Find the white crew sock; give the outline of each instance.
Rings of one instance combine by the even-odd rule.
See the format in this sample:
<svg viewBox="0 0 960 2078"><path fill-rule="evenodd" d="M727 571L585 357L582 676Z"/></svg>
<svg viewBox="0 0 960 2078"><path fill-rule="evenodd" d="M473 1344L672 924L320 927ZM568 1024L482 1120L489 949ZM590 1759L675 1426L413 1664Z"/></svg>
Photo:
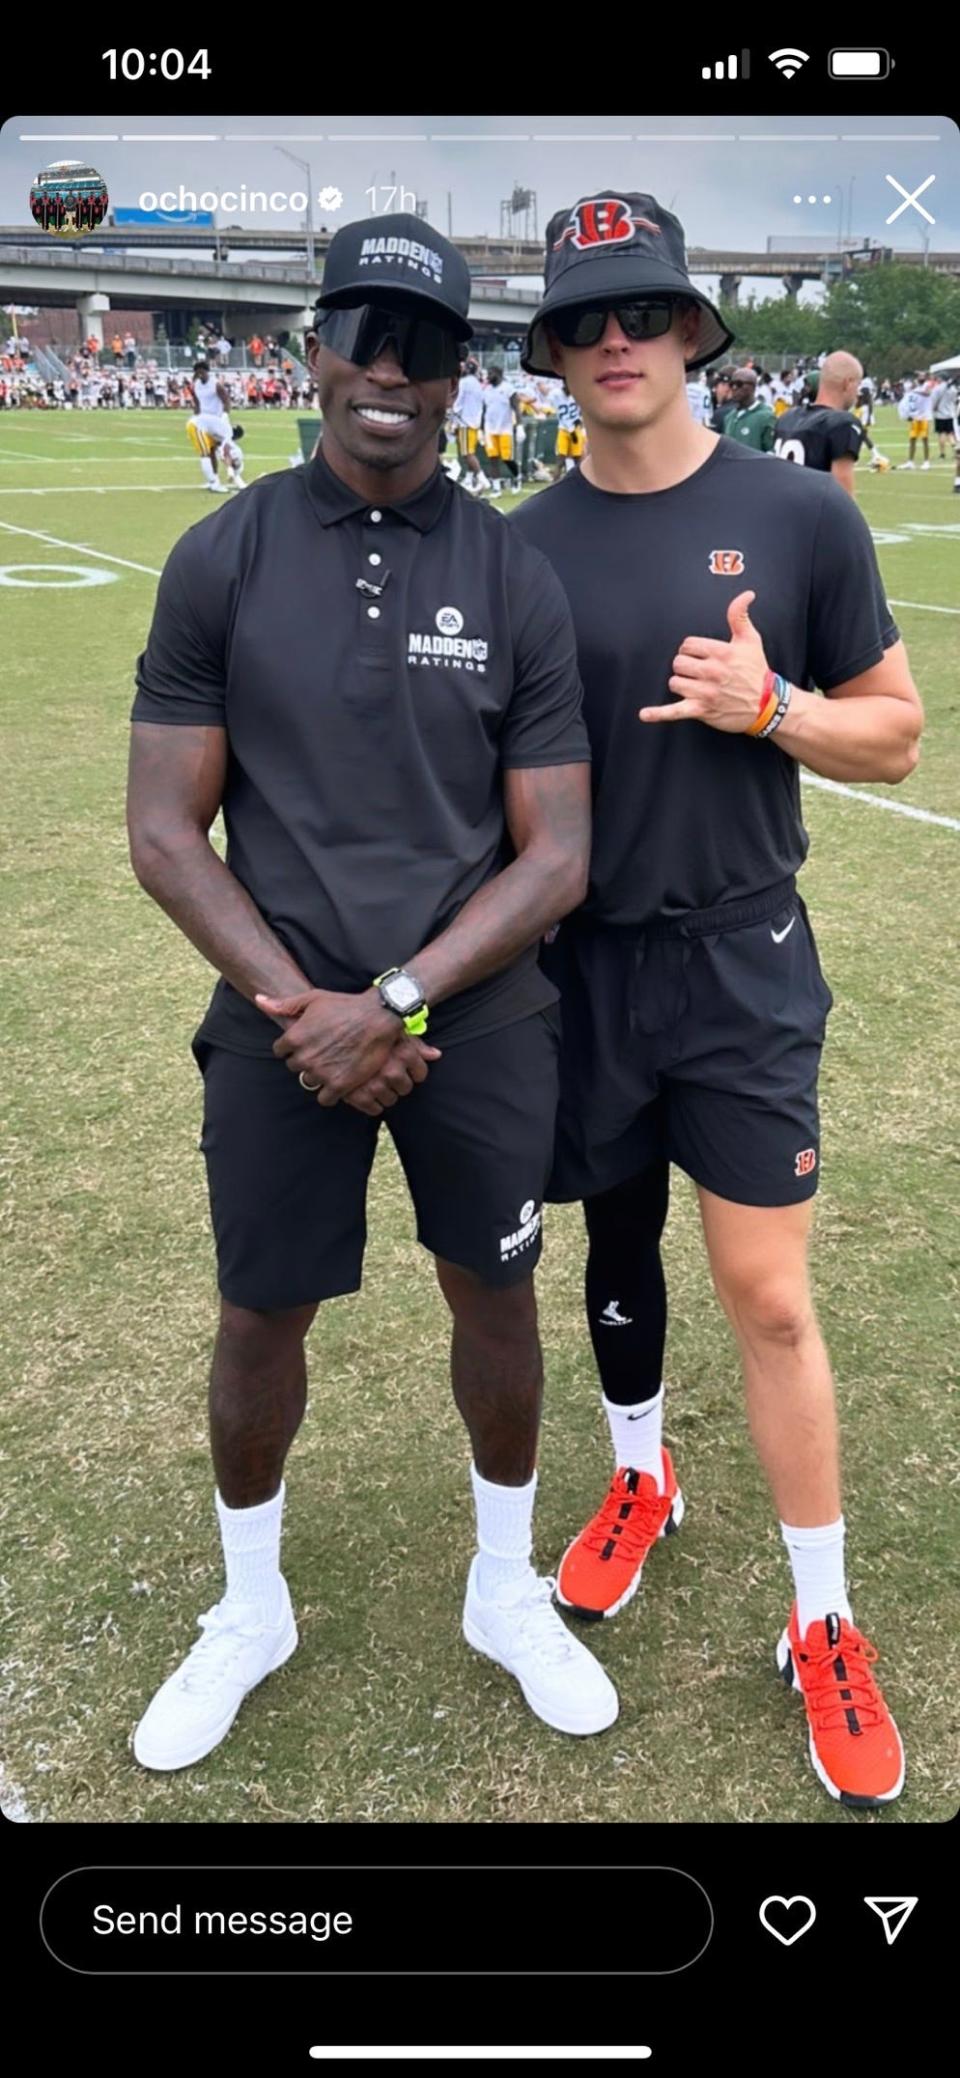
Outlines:
<svg viewBox="0 0 960 2078"><path fill-rule="evenodd" d="M651 1474L656 1480L658 1493L664 1493L662 1457L662 1425L664 1388L663 1383L654 1399L627 1407L610 1403L603 1394L602 1399L610 1430L617 1468L630 1468Z"/></svg>
<svg viewBox="0 0 960 2078"><path fill-rule="evenodd" d="M471 1464L471 1475L477 1519L477 1536L480 1558L477 1573L477 1588L482 1597L495 1598L503 1589L522 1582L531 1573L532 1519L537 1480L536 1471L525 1486L513 1487L487 1482Z"/></svg>
<svg viewBox="0 0 960 2078"><path fill-rule="evenodd" d="M227 1578L226 1599L261 1605L266 1623L275 1622L279 1615L281 1598L280 1551L282 1513L285 1496L285 1484L282 1480L278 1493L269 1500L251 1507L236 1509L228 1508L217 1490L215 1498L220 1527Z"/></svg>
<svg viewBox="0 0 960 2078"><path fill-rule="evenodd" d="M847 1594L844 1565L844 1545L845 1525L843 1515L835 1523L814 1527L792 1527L781 1522L780 1528L790 1559L796 1592L798 1628L801 1638L810 1624L832 1613L852 1622L852 1613Z"/></svg>
<svg viewBox="0 0 960 2078"><path fill-rule="evenodd" d="M217 473L209 456L203 456L199 459L202 472L207 483L212 484L216 483L217 479Z"/></svg>

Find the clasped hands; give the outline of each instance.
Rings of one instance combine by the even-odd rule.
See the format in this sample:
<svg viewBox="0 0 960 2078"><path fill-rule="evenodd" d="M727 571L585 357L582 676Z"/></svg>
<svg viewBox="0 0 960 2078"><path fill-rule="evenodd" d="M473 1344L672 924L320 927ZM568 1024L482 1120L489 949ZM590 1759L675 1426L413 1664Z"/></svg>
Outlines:
<svg viewBox="0 0 960 2078"><path fill-rule="evenodd" d="M331 1108L341 1101L375 1118L426 1079L429 1064L442 1057L439 1049L407 1033L395 1014L384 1006L376 989L348 995L320 989L309 989L283 999L256 994L255 1007L286 1025L272 1052L295 1074L316 1085L316 1102Z"/></svg>

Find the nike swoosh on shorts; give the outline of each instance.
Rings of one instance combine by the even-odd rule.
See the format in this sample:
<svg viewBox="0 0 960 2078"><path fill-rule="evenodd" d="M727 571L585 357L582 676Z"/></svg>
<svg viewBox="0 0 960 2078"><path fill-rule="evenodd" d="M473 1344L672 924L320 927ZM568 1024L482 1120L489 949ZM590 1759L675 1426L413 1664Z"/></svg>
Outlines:
<svg viewBox="0 0 960 2078"><path fill-rule="evenodd" d="M771 928L771 936L774 942L778 944L783 941L793 928L796 921L796 916L794 916L784 930L778 933Z"/></svg>

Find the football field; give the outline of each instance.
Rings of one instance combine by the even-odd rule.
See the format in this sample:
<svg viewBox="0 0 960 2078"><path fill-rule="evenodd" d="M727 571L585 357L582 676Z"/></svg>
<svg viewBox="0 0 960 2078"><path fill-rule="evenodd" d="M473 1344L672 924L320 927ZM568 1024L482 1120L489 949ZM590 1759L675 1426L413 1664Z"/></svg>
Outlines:
<svg viewBox="0 0 960 2078"><path fill-rule="evenodd" d="M199 1134L202 1087L189 1048L214 976L133 879L126 849L124 787L134 659L145 644L157 578L173 541L218 503L204 488L178 412L0 412L0 593L5 721L3 1449L6 1473L1 1521L5 1804L41 1821L786 1821L853 1825L947 1820L960 1802L955 1700L960 1672L960 1464L956 1402L958 917L960 889L960 510L951 461L914 474L857 472L858 492L927 713L920 765L902 788L804 786L812 853L801 882L835 999L822 1076L823 1170L813 1254L818 1308L838 1378L853 1612L882 1653L877 1672L907 1746L906 1790L886 1813L856 1814L831 1803L809 1767L802 1703L776 1679L773 1651L791 1601L786 1553L746 1429L735 1347L709 1286L692 1186L677 1173L665 1246L670 1298L665 1431L688 1507L681 1533L653 1551L640 1593L621 1618L586 1635L621 1692L621 1718L602 1738L564 1739L529 1714L513 1681L462 1643L459 1618L473 1532L469 1453L447 1380L447 1319L386 1133L372 1180L364 1293L323 1306L309 1339L310 1409L290 1459L283 1562L300 1626L300 1651L248 1699L228 1740L201 1765L167 1777L141 1771L128 1739L151 1694L191 1644L223 1585L206 1435L206 1384L217 1299ZM534 1558L548 1572L606 1489L610 1452L582 1310L582 1216L551 1207L538 1285L547 1377ZM298 445L295 413L245 414L245 479L286 465ZM876 437L895 463L906 457L906 428L887 410Z"/></svg>

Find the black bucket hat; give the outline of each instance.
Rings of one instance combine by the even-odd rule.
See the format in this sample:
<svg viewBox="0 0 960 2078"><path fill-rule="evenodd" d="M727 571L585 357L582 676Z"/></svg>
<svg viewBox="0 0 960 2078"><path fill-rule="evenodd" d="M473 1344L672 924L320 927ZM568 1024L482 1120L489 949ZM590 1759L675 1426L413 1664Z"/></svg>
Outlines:
<svg viewBox="0 0 960 2078"><path fill-rule="evenodd" d="M559 211L551 219L546 232L545 295L531 322L521 358L522 367L533 374L554 375L545 328L552 311L581 304L601 304L658 295L677 295L689 298L701 308L697 351L686 365L692 370L702 367L728 348L734 339L711 301L691 283L687 270L683 228L678 219L648 194L607 190L579 200L572 208Z"/></svg>
<svg viewBox="0 0 960 2078"><path fill-rule="evenodd" d="M366 302L421 308L422 315L446 325L462 342L473 336L468 314L472 279L466 262L456 247L423 219L403 212L347 223L336 232L327 250L317 310Z"/></svg>

